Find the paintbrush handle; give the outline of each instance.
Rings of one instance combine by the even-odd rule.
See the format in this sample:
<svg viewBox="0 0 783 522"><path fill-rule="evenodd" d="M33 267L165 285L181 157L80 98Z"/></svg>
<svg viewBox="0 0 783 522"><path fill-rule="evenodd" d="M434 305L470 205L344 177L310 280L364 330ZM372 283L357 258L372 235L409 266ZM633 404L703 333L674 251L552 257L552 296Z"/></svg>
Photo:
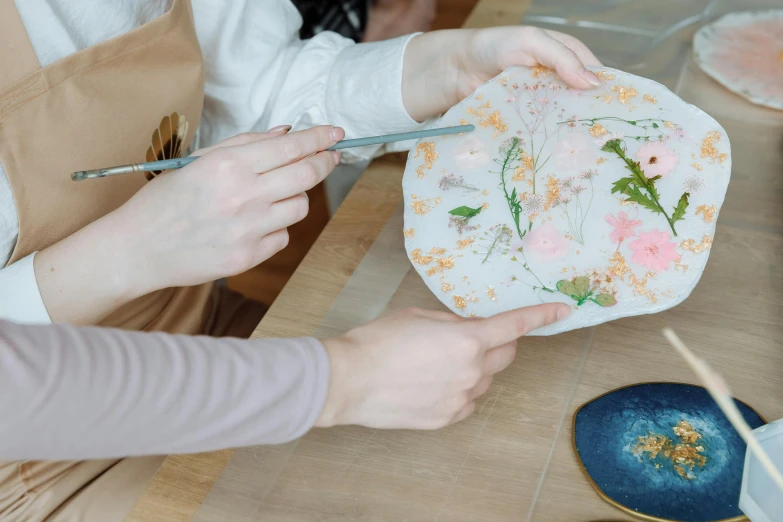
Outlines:
<svg viewBox="0 0 783 522"><path fill-rule="evenodd" d="M467 133L476 129L473 124L434 129L430 129L371 137L347 140L342 140L326 150L336 150L348 148L382 144L401 141L406 141L431 137ZM166 160L77 172L71 173L72 181L79 181L87 179L100 178L116 175L127 174L138 172L161 171L179 169L195 161L199 157L191 157Z"/></svg>
<svg viewBox="0 0 783 522"><path fill-rule="evenodd" d="M435 129L431 129L402 133L392 134L373 137L345 140L339 142L325 150L334 150L395 142L402 141L406 141L430 137L450 135L470 132L475 129L474 124Z"/></svg>

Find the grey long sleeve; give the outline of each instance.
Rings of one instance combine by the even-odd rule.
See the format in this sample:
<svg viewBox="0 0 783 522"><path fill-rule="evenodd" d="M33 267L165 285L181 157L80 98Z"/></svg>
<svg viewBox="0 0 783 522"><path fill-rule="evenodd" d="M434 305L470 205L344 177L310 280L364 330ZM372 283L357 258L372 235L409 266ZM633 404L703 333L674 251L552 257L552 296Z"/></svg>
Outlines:
<svg viewBox="0 0 783 522"><path fill-rule="evenodd" d="M327 396L330 364L322 344L315 339L265 340L221 339L91 328L76 328L60 325L26 326L0 321L0 460L71 460L210 451L229 447L283 443L306 434L320 414Z"/></svg>

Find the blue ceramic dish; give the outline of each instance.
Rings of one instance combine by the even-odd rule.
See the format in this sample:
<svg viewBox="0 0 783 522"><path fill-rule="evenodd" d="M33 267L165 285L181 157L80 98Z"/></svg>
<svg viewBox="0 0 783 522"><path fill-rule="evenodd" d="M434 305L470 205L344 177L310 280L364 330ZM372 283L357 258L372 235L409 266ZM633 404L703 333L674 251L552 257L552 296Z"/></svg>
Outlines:
<svg viewBox="0 0 783 522"><path fill-rule="evenodd" d="M574 415L573 443L580 463L593 485L604 500L629 513L649 520L687 522L709 522L745 519L738 506L746 445L706 390L698 386L674 383L646 383L620 388L598 397L580 407ZM764 419L746 404L736 400L739 409L752 429L765 424Z"/></svg>

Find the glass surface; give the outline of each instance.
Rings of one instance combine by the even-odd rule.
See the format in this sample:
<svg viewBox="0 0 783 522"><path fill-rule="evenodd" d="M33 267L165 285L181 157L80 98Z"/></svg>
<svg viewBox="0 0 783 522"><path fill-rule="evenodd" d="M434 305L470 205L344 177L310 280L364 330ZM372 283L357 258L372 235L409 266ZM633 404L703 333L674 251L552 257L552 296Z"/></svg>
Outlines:
<svg viewBox="0 0 783 522"><path fill-rule="evenodd" d="M605 64L659 81L718 120L731 139L733 162L732 179L705 274L692 296L677 308L658 315L632 318L554 337L523 339L515 363L497 378L471 418L447 429L433 432L388 431L349 427L314 431L289 445L238 449L195 516L194 521L461 520L583 521L598 519L628 520L628 516L601 500L585 478L571 446L572 415L578 406L607 391L631 383L650 381L696 382L695 377L663 339L660 329L671 325L691 347L726 377L735 394L770 420L783 417L783 305L783 204L783 113L751 105L705 76L691 58L691 36L702 25L732 10L781 7L781 0L535 0L523 22L573 34L586 43ZM404 250L400 205L314 333L317 337L339 333L388 311L409 306L444 309L412 269Z"/></svg>

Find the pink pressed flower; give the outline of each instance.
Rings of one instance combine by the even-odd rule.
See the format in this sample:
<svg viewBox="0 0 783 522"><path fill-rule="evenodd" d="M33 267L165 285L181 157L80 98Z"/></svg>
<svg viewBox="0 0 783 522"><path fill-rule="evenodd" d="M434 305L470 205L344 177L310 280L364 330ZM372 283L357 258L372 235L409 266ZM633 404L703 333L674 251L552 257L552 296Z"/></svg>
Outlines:
<svg viewBox="0 0 783 522"><path fill-rule="evenodd" d="M670 241L671 237L669 233L656 230L648 232L639 232L637 240L629 243L629 247L633 252L631 260L635 263L645 266L649 270L655 272L663 271L668 269L671 263L680 258L680 254L676 252L677 243Z"/></svg>
<svg viewBox="0 0 783 522"><path fill-rule="evenodd" d="M546 105L550 103L550 99L546 97L542 97L544 98L541 98L537 101L542 105Z"/></svg>
<svg viewBox="0 0 783 522"><path fill-rule="evenodd" d="M534 229L526 234L523 240L523 244L525 249L525 253L530 253L536 261L549 261L563 256L568 253L569 249L568 241L563 237L559 233L555 226L549 222Z"/></svg>
<svg viewBox="0 0 783 522"><path fill-rule="evenodd" d="M635 228L641 226L643 223L639 220L630 220L625 212L621 211L616 217L610 213L605 216L606 222L614 228L609 238L614 242L620 243L626 239L636 236Z"/></svg>
<svg viewBox="0 0 783 522"><path fill-rule="evenodd" d="M470 170L482 166L490 161L490 157L486 150L484 143L478 138L474 136L468 136L461 143L456 146L453 152L456 166L462 170Z"/></svg>
<svg viewBox="0 0 783 522"><path fill-rule="evenodd" d="M594 164L596 157L595 152L586 136L580 133L571 133L555 144L553 151L556 167L563 171L568 171Z"/></svg>
<svg viewBox="0 0 783 522"><path fill-rule="evenodd" d="M512 96L510 96L506 98L505 101L509 103L512 103L516 101L516 97Z"/></svg>
<svg viewBox="0 0 783 522"><path fill-rule="evenodd" d="M670 149L662 142L658 141L643 144L636 153L636 158L639 162L642 170L648 178L659 176L667 176L675 167L678 160L676 153Z"/></svg>

